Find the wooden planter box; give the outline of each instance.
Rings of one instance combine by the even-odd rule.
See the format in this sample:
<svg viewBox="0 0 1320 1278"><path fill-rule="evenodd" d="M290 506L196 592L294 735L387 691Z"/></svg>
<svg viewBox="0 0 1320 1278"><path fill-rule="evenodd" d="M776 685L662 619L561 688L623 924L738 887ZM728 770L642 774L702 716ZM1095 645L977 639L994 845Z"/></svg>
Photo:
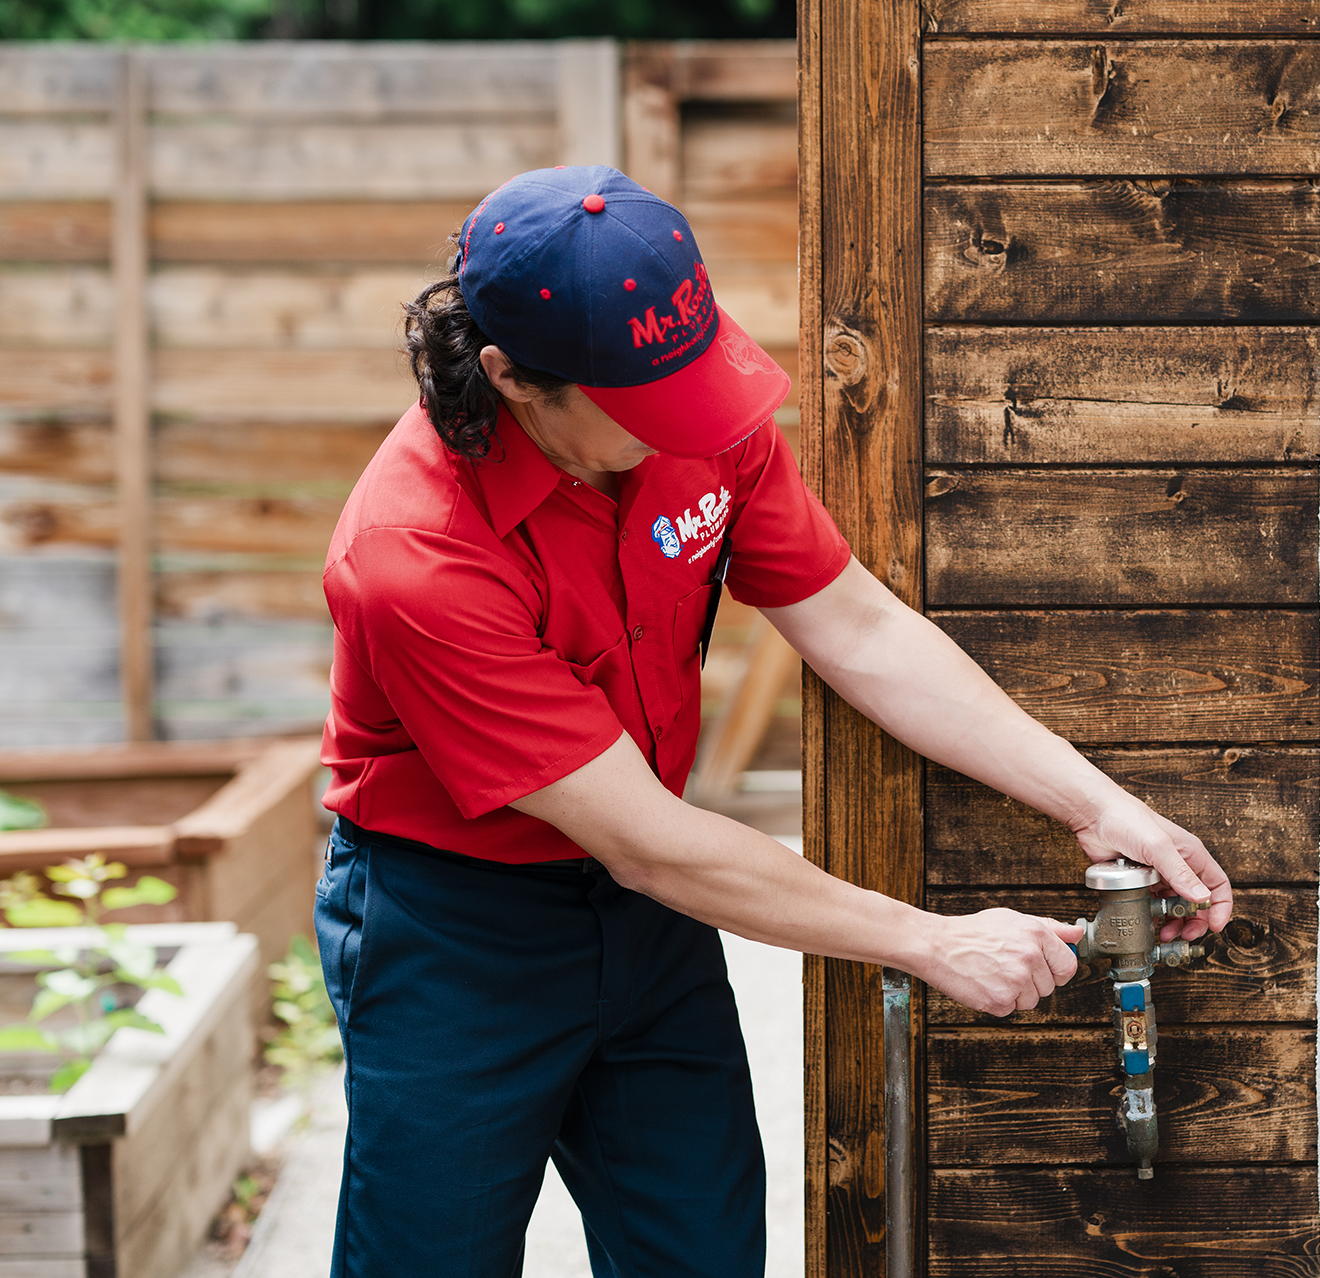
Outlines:
<svg viewBox="0 0 1320 1278"><path fill-rule="evenodd" d="M180 894L169 905L140 907L114 915L126 922L230 921L258 938L262 967L283 955L294 932L311 934L314 887L321 855L313 777L319 772L319 740L301 739L198 743L159 743L94 749L0 752L0 789L44 803L52 824L44 830L0 832L0 879L20 869L35 870L98 851L130 868L127 885L146 872L171 882ZM254 1014L263 1020L269 987L260 973L253 985Z"/></svg>
<svg viewBox="0 0 1320 1278"><path fill-rule="evenodd" d="M159 990L145 992L137 1008L166 1028L163 1035L132 1029L119 1029L66 1095L0 1095L0 1278L174 1278L200 1243L213 1216L223 1204L248 1152L252 1027L248 991L260 969L257 940L226 923L134 926L129 939L175 953L166 966L185 991L182 998ZM83 929L0 930L0 967L9 982L27 980L3 954L26 948L78 945L87 934ZM0 1086L22 1086L45 1057L16 1054L0 1058Z"/></svg>

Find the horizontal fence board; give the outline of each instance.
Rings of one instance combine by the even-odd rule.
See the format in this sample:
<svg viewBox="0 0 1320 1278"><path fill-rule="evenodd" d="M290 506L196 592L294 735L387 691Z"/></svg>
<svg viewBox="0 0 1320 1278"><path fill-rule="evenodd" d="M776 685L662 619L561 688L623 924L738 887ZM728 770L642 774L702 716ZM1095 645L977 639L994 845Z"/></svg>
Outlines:
<svg viewBox="0 0 1320 1278"><path fill-rule="evenodd" d="M1116 1104L1123 1091L1111 1027L1067 1030L998 1028L932 1032L927 1035L929 1160L932 1165L984 1163L989 1149L996 1163L1132 1163L1115 1120ZM1154 1076L1161 1138L1157 1163L1230 1163L1314 1160L1316 1152L1315 1029L1219 1027L1161 1027Z"/></svg>
<svg viewBox="0 0 1320 1278"><path fill-rule="evenodd" d="M147 280L148 321L156 349L195 349L268 347L290 349L401 348L403 344L403 305L441 275L442 269L411 266L267 268L171 265L158 267ZM0 342L9 347L110 346L114 324L114 288L107 268L83 265L0 266ZM797 282L794 262L708 262L712 283L723 307L765 346L789 346L797 341Z"/></svg>
<svg viewBox="0 0 1320 1278"><path fill-rule="evenodd" d="M203 572L157 571L154 579L155 609L159 617L199 622L265 620L305 620L329 624L329 615L323 591L321 570L315 568L302 571L247 572L238 570Z"/></svg>
<svg viewBox="0 0 1320 1278"><path fill-rule="evenodd" d="M144 63L148 110L173 114L219 114L279 118L422 116L552 112L556 106L557 66L554 46L545 42L270 42L138 46L137 55ZM37 114L111 111L118 82L118 49L65 43L51 44L0 44L0 114Z"/></svg>
<svg viewBox="0 0 1320 1278"><path fill-rule="evenodd" d="M380 199L477 200L516 173L555 163L558 134L551 118L494 123L292 124L224 121L151 125L147 131L148 192L153 197L172 199ZM110 125L78 120L0 120L0 181L8 199L63 200L104 199L109 192L114 168Z"/></svg>
<svg viewBox="0 0 1320 1278"><path fill-rule="evenodd" d="M1037 183L929 186L924 199L926 316L931 323L1012 323L1026 315L1036 324L1310 323L1320 304L1320 190L1309 182L1140 182L1117 180L1054 184Z"/></svg>
<svg viewBox="0 0 1320 1278"><path fill-rule="evenodd" d="M417 397L416 385L402 355L384 347L377 349L319 350L160 350L153 353L152 407L158 412L219 422L234 419L340 422L387 421L392 425ZM113 373L108 350L0 350L0 412L26 418L109 411ZM796 407L797 348L770 346L767 351L795 382L784 407Z"/></svg>
<svg viewBox="0 0 1320 1278"><path fill-rule="evenodd" d="M374 350L269 351L265 350L163 350L152 353L152 405L157 411L187 416L281 418L296 420L396 420L416 398L416 386L400 354L382 347ZM109 351L0 350L0 408L35 411L110 409L112 370Z"/></svg>
<svg viewBox="0 0 1320 1278"><path fill-rule="evenodd" d="M789 40L632 42L625 46L627 63L639 82L661 85L679 101L763 101L779 99L795 100L797 89L797 62L795 42Z"/></svg>
<svg viewBox="0 0 1320 1278"><path fill-rule="evenodd" d="M928 463L1082 463L1094 461L1256 463L1303 461L1320 457L1320 338L1314 328L1234 328L970 329L930 327L925 331L925 446Z"/></svg>
<svg viewBox="0 0 1320 1278"><path fill-rule="evenodd" d="M797 180L797 125L794 112L786 107L776 118L698 117L686 122L681 133L682 196L678 202L681 208L689 200L740 199L755 195L772 196L796 193Z"/></svg>
<svg viewBox="0 0 1320 1278"><path fill-rule="evenodd" d="M151 505L155 548L163 555L174 551L252 553L300 557L323 556L348 493L344 491L332 496L243 497L222 495L156 496ZM90 488L79 500L61 496L0 499L0 552L12 553L36 549L66 551L98 547L111 548L116 545L120 513L112 495Z"/></svg>
<svg viewBox="0 0 1320 1278"><path fill-rule="evenodd" d="M932 613L932 619L966 650L1030 714L1074 741L1099 744L1151 741L1283 742L1315 739L1320 716L1320 620L1314 612L1184 611Z"/></svg>
<svg viewBox="0 0 1320 1278"><path fill-rule="evenodd" d="M1313 34L1320 30L1320 16L1311 0L1213 0L1070 0L1035 0L1028 9L1014 0L922 0L923 30L928 36L964 34L1020 34L1033 36L1098 34L1118 37L1162 33L1266 35Z"/></svg>
<svg viewBox="0 0 1320 1278"><path fill-rule="evenodd" d="M158 262L209 263L405 263L442 269L452 249L447 237L460 227L476 200L156 200L148 210L151 258ZM107 263L109 258L109 205L97 200L0 200L0 261ZM780 199L686 200L683 210L708 261L796 263L797 201L789 194Z"/></svg>
<svg viewBox="0 0 1320 1278"><path fill-rule="evenodd" d="M266 495L306 491L328 484L344 487L355 482L393 424L231 423L219 429L207 423L167 421L157 426L153 437L152 468L156 480L181 484L234 484L251 486ZM108 484L114 480L113 439L108 422L0 422L0 474L21 475L80 483Z"/></svg>
<svg viewBox="0 0 1320 1278"><path fill-rule="evenodd" d="M0 261L69 262L107 263L110 255L110 205L105 200L0 200Z"/></svg>
<svg viewBox="0 0 1320 1278"><path fill-rule="evenodd" d="M1316 951L1317 907L1314 893L1290 889L1242 889L1234 892L1233 918L1228 928L1196 942L1206 947L1206 957L1185 968L1157 968L1152 987L1159 1025L1241 1022L1311 1022L1316 1017ZM1025 913L1072 922L1081 917L1093 919L1100 904L1099 894L1084 889L1048 892L1025 890L1006 895L1003 891L927 892L925 907L938 914L960 915L1008 905ZM1113 987L1108 963L1082 964L1075 977L1030 1011L1014 1013L1013 1023L1046 1025L1085 1024L1112 1028ZM996 1018L973 1012L933 988L926 991L929 1026L962 1024L993 1025ZM1084 859L1078 854L1078 883Z"/></svg>
<svg viewBox="0 0 1320 1278"><path fill-rule="evenodd" d="M926 600L929 607L1104 606L1314 604L1319 590L1317 512L1320 508L1320 472L1309 470L1146 470L1118 471L962 470L927 471L925 494Z"/></svg>
<svg viewBox="0 0 1320 1278"><path fill-rule="evenodd" d="M1031 40L1027 42L935 42L923 52L923 165L926 176L1124 175L1298 174L1320 172L1320 47L1303 42L1110 41L1104 44Z"/></svg>
<svg viewBox="0 0 1320 1278"><path fill-rule="evenodd" d="M1206 747L1083 751L1091 762L1161 814L1199 836L1236 884L1313 883L1318 879L1316 849L1320 842L1320 748L1233 747L1222 749ZM1065 826L954 771L932 764L927 769L925 818L927 883L933 887L960 886L1074 885L1085 864L1076 840Z"/></svg>
<svg viewBox="0 0 1320 1278"><path fill-rule="evenodd" d="M934 1170L929 1177L926 1198L930 1278L1134 1278L1138 1275L1185 1278L1313 1278L1320 1243L1315 1166L1224 1168L1160 1165L1154 1185L1137 1179L1130 1168L987 1168Z"/></svg>

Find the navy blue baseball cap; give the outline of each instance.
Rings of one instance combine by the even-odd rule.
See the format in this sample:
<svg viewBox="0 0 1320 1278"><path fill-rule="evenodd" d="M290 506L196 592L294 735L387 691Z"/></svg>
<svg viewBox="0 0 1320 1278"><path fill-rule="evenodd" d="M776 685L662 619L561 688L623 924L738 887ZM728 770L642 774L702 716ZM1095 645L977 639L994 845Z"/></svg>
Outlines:
<svg viewBox="0 0 1320 1278"><path fill-rule="evenodd" d="M569 380L629 433L657 451L688 457L709 456L729 449L760 427L780 407L790 388L789 376L717 305L692 230L680 212L611 167L589 166L535 170L515 177L485 198L463 224L456 268L467 308L481 331L516 363Z"/></svg>

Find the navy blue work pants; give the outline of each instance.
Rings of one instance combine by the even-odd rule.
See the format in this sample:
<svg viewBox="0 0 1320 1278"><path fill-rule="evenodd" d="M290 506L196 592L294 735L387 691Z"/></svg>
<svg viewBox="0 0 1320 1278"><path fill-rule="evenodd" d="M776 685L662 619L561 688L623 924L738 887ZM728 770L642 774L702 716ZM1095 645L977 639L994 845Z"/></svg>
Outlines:
<svg viewBox="0 0 1320 1278"><path fill-rule="evenodd" d="M764 1270L764 1167L745 1052L717 932L615 883L603 870L586 873L576 866L513 867L424 851L359 829L340 819L317 891L316 922L324 971L347 1052L349 1123L332 1278L516 1278L521 1272L525 1231L551 1157L582 1213L595 1278L762 1278Z"/></svg>

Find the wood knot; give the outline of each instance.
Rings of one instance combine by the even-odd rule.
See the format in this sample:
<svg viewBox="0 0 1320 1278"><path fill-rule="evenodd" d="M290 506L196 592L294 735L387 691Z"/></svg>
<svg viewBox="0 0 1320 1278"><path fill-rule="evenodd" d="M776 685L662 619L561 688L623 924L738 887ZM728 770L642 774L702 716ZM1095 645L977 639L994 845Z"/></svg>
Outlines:
<svg viewBox="0 0 1320 1278"><path fill-rule="evenodd" d="M955 475L944 473L935 473L927 481L925 488L925 497L928 501L936 499L959 488L959 478Z"/></svg>
<svg viewBox="0 0 1320 1278"><path fill-rule="evenodd" d="M1104 98L1115 76L1115 68L1106 48L1102 46L1098 46L1093 49L1091 62L1092 84L1092 95L1097 99L1096 106Z"/></svg>
<svg viewBox="0 0 1320 1278"><path fill-rule="evenodd" d="M37 503L27 503L14 508L6 514L5 521L15 528L23 544L31 547L55 539L60 529L60 522L57 513L52 507Z"/></svg>
<svg viewBox="0 0 1320 1278"><path fill-rule="evenodd" d="M1175 475L1168 482L1166 486L1166 496L1175 503L1179 503L1183 501L1186 495L1183 489L1184 477L1180 475Z"/></svg>
<svg viewBox="0 0 1320 1278"><path fill-rule="evenodd" d="M1271 117L1271 127L1277 126L1282 118L1286 113L1290 105L1285 93L1281 92L1274 96L1268 105Z"/></svg>
<svg viewBox="0 0 1320 1278"><path fill-rule="evenodd" d="M1222 756L1225 763L1230 766L1234 765L1242 757L1242 751L1235 747L1230 747L1224 751Z"/></svg>
<svg viewBox="0 0 1320 1278"><path fill-rule="evenodd" d="M867 344L863 336L852 329L831 326L825 334L824 361L827 373L846 387L858 384L867 376L869 355Z"/></svg>
<svg viewBox="0 0 1320 1278"><path fill-rule="evenodd" d="M971 243L963 250L963 257L980 268L995 274L1003 273L1009 262L1012 245L1012 238L1001 241L985 236L982 228L978 227L973 232Z"/></svg>

